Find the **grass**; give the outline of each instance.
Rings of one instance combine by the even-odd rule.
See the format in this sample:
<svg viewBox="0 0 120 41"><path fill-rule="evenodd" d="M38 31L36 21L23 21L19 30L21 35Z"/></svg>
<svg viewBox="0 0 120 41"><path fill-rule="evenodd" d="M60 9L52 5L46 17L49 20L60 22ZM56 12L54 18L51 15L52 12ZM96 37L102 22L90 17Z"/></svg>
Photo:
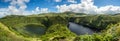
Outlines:
<svg viewBox="0 0 120 41"><path fill-rule="evenodd" d="M110 29L106 27L111 24L116 24L120 22L120 17L119 19L120 16L116 16L108 15L90 15L92 16L79 17L73 20L73 22L77 23L81 25L87 26L93 29L100 30L100 31L106 29Z"/></svg>
<svg viewBox="0 0 120 41"><path fill-rule="evenodd" d="M7 27L1 23L0 24L0 41L26 41L28 40L24 38L24 37L16 35L16 34L8 29L8 27Z"/></svg>
<svg viewBox="0 0 120 41"><path fill-rule="evenodd" d="M84 15L68 14L53 14L55 15L49 14L44 14L46 15L42 14L44 15L38 15L22 16L13 15L11 16L7 16L3 18L0 19L0 32L1 30L0 34L1 38L0 36L0 40L5 41L10 41L8 40L15 41L24 41L24 40L28 41L32 40L30 41L40 41L38 40L42 41L40 40L45 41L62 41L60 40L67 41L118 41L120 37L120 18L119 18L120 16L116 15L118 16L114 15L86 15L82 16ZM96 33L92 35L82 35L78 36L70 31L67 27L69 21L85 26L86 26L92 29L98 30L102 31L100 33ZM78 17L75 17L76 16Z"/></svg>
<svg viewBox="0 0 120 41"><path fill-rule="evenodd" d="M64 40L69 41L73 39L75 38L73 37L77 36L73 33L69 31L69 28L68 30L66 25L59 24L55 24L51 26L50 26L46 32L47 33L40 38L44 40L42 41L55 41L57 37L59 41L59 39L60 39ZM63 37L63 39L61 38L59 37Z"/></svg>

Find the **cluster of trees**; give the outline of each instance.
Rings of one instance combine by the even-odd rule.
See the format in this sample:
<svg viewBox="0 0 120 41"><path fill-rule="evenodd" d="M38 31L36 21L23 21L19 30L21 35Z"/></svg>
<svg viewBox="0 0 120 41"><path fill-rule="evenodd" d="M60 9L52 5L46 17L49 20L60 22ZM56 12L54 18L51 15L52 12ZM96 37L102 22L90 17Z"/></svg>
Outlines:
<svg viewBox="0 0 120 41"><path fill-rule="evenodd" d="M39 15L35 16L36 15L31 16L33 15L29 16L16 16L18 15L7 16L3 18L0 19L0 22L4 24L6 24L4 25L8 27L7 28L11 29L9 30L15 33L17 34L15 35L20 35L25 37L27 38L31 37L32 38L39 38L36 40L51 41L62 41L60 40L67 41L118 41L120 36L120 27L119 29L120 25L119 27L120 24L116 24L120 22L120 16L104 15L92 15L82 16L82 15L78 17L73 17L78 15L71 16L61 16L65 14L58 14L60 15L51 16L47 15L46 17L46 15L41 17ZM88 26L89 28L102 31L101 33L96 33L92 35L82 35L78 36L70 31L67 27L67 26L69 22L72 22L77 23L84 26ZM8 32L7 32L4 34L5 31L4 31L0 32L0 39L2 40L4 40L9 41L6 39L1 38L5 36L6 38L6 33L10 33ZM66 15L69 13L70 12L66 12ZM1 27L0 30L1 31ZM24 40L23 38L22 40ZM113 30L114 29L116 30Z"/></svg>
<svg viewBox="0 0 120 41"><path fill-rule="evenodd" d="M51 26L47 29L46 34L41 37L42 40L45 41L56 41L61 40L68 41L73 40L76 35L70 31L69 30L66 25L62 24L55 24Z"/></svg>
<svg viewBox="0 0 120 41"><path fill-rule="evenodd" d="M76 18L72 17L70 17L75 19L71 22L79 23L78 24L82 25L87 26L93 29L100 30L108 29L107 26L111 24L116 24L120 22L120 16L116 16L108 15L89 15L91 16L78 17Z"/></svg>
<svg viewBox="0 0 120 41"><path fill-rule="evenodd" d="M76 35L71 32L69 31L71 30L67 29L67 26L68 22L66 18L66 17L59 16L55 16L51 17L51 16L37 17L23 16L6 16L8 17L1 18L0 21L7 26L8 26L9 29L14 32L18 35L21 35L25 37L35 37L39 38L42 37L41 40L47 40L52 37L57 36L55 37L59 36L58 37L62 36L68 39L69 39L69 38L74 36ZM54 40L54 39L55 38L51 39ZM70 37L68 37L69 35ZM50 38L47 38L48 37Z"/></svg>

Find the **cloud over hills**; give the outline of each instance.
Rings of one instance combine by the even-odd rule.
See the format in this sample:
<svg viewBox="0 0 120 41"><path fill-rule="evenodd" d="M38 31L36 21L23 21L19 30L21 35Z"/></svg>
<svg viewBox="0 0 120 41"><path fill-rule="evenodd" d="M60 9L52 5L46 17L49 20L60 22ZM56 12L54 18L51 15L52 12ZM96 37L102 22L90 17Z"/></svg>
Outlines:
<svg viewBox="0 0 120 41"><path fill-rule="evenodd" d="M35 10L34 10L31 12L35 14L44 13L48 13L49 12L48 8L44 8L36 7Z"/></svg>
<svg viewBox="0 0 120 41"><path fill-rule="evenodd" d="M95 5L93 4L95 4L94 0L79 0L81 2L79 3L78 4L78 0L50 0L48 1L53 1L57 4L58 5L56 5L53 7L52 7L52 11L53 10L57 12L63 12L70 11L78 13L82 13L93 14L113 14L120 13L120 6L108 5L99 7ZM0 8L0 16L11 15L11 14L20 15L28 15L32 14L47 13L51 11L50 8L51 10L51 8L48 7L50 6L48 3L49 6L46 5L46 7L41 7L43 8L39 7L43 5L38 6L40 5L34 7L34 9L30 10L25 10L30 6L27 6L27 3L31 4L29 2L32 0L4 0L4 2L9 2L9 6L8 4L7 8ZM63 1L68 1L66 2L71 3L69 5L66 3L61 4ZM60 4L59 6L58 4L56 3L60 3ZM53 5L55 4L53 3L52 3Z"/></svg>
<svg viewBox="0 0 120 41"><path fill-rule="evenodd" d="M94 5L94 0L81 0L81 3L77 4L72 4L68 5L64 4L65 5L60 5L56 6L59 12L72 11L72 12L81 13L94 14L111 14L120 13L120 7L118 6L109 5L101 7L98 7Z"/></svg>
<svg viewBox="0 0 120 41"><path fill-rule="evenodd" d="M20 15L24 14L28 11L24 10L28 7L27 6L25 3L27 3L31 0L3 0L6 2L10 2L10 6L9 4L8 8L0 8L0 15L11 15L9 14ZM3 9L4 9L4 10L3 11Z"/></svg>

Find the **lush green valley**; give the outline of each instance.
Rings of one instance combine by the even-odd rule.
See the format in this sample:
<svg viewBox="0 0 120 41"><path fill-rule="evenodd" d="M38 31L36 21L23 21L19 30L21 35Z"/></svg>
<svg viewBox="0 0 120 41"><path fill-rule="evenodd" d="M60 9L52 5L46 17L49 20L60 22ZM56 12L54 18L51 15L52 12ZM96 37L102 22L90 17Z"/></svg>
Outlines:
<svg viewBox="0 0 120 41"><path fill-rule="evenodd" d="M25 16L15 15L7 16L0 19L0 32L1 30L0 35L0 41L119 41L120 39L120 15L90 15L79 13L81 14L75 13L75 14L67 12L63 13L55 14L54 13L50 14L46 14L32 15ZM69 23L70 22L71 22L81 25L88 27L96 32L97 33L95 33L91 35L86 35L88 34L82 35L77 35L68 29Z"/></svg>

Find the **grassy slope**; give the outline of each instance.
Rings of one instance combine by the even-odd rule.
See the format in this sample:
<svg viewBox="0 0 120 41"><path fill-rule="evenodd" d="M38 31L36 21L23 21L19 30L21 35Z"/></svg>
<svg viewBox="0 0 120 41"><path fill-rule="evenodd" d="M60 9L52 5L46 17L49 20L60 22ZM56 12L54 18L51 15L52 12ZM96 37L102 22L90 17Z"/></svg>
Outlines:
<svg viewBox="0 0 120 41"><path fill-rule="evenodd" d="M59 35L59 34L66 38L65 40L68 39L72 39L70 38L69 38L70 37L74 37L76 35L71 32L69 32L71 31L67 29L67 24L68 22L66 18L60 16L56 16L50 17L51 16L47 17L49 16L42 17L36 16L37 17L32 17L26 16L28 17L24 16L8 16L6 17L5 17L1 19L0 20L1 22L7 26L8 26L9 29L19 35L23 35L25 37L37 37L38 39L39 41L39 39L42 40L48 39L53 37L50 36L56 36L61 37L57 35ZM39 27L37 29L41 27L44 28L46 33L43 33L46 35L43 35L37 34L42 32L38 31L42 29L36 30L36 27ZM50 33L49 34L50 30L54 30L56 32L54 33ZM26 28L30 30L28 30L26 32ZM45 37L43 38L39 37L40 36ZM50 38L44 38L47 36L48 37ZM37 24L39 26L36 26ZM33 26L34 24L35 26ZM69 36L69 37L66 37L68 36ZM30 25L31 24L33 25ZM58 24L60 25L57 25ZM29 33L26 33L27 32ZM34 33L31 33L32 32Z"/></svg>
<svg viewBox="0 0 120 41"><path fill-rule="evenodd" d="M102 33L90 35L83 35L76 37L74 41L119 41L120 39L120 23L116 23L118 24L112 24L108 25L108 27L109 29L104 30Z"/></svg>
<svg viewBox="0 0 120 41"><path fill-rule="evenodd" d="M23 36L18 36L14 33L7 28L9 27L7 27L1 23L0 24L0 41L24 41L27 40L22 37Z"/></svg>
<svg viewBox="0 0 120 41"><path fill-rule="evenodd" d="M8 28L17 34L22 35L26 37L36 37L37 36L37 37L41 35L44 34L41 32L41 33L36 32L34 33L34 31L28 31L32 29L45 29L46 27L43 24L41 24L41 22L43 19L42 17L41 19L37 17L34 18L34 17L25 17L25 16L9 16L2 19L1 19L1 22L7 26L8 26ZM36 27L29 27L30 25L32 26L36 25ZM38 19L40 19L39 21ZM37 26L39 26L38 28ZM33 25L30 24L33 24ZM35 30L38 31L38 30ZM9 21L8 20L9 20ZM28 25L29 25L29 26Z"/></svg>
<svg viewBox="0 0 120 41"><path fill-rule="evenodd" d="M75 19L74 18L74 22L79 24L87 26L93 29L99 30L110 29L106 27L111 24L116 24L120 22L120 16L116 16L106 15L90 15L92 16L79 17Z"/></svg>
<svg viewBox="0 0 120 41"><path fill-rule="evenodd" d="M55 24L51 26L50 26L46 32L47 33L40 38L44 41L56 41L61 40L68 41L72 41L75 37L76 35L69 31L69 29L67 29L67 26L63 24Z"/></svg>
<svg viewBox="0 0 120 41"><path fill-rule="evenodd" d="M49 40L53 41L54 40L74 40L72 39L77 40L82 40L80 41L88 39L86 40L90 41L88 40L94 41L98 41L96 40L101 41L113 41L116 36L119 36L119 34L115 36L109 32L106 33L106 31L100 34L88 35L84 35L77 37L67 29L67 25L69 20L68 20L69 18L70 17L70 22L71 20L76 23L89 26L94 27L96 29L105 29L105 30L113 28L114 27L108 27L108 25L120 23L118 22L120 21L119 18L120 20L119 16L112 16L104 15L90 16L75 17L71 17L70 16L68 17L62 16L58 16L59 15L55 16L45 16L41 17L37 16L27 16L29 17L21 16L10 16L0 19L1 22L10 28L10 30L14 31L12 32L20 33L20 32L16 30L18 30L22 27L23 27L29 24L35 24L41 26L46 29L46 33L40 37L39 37L40 39L45 41ZM118 31L120 30L114 30L117 31L115 34L119 33ZM32 36L28 36L26 37L30 37ZM25 32L24 35L26 36ZM74 19L72 20L71 18L72 18ZM120 29L119 27L118 29Z"/></svg>
<svg viewBox="0 0 120 41"><path fill-rule="evenodd" d="M1 23L0 24L0 41L42 41L40 39L36 38L28 38L24 37L21 35L17 35L17 34L10 30L8 30L10 29Z"/></svg>

